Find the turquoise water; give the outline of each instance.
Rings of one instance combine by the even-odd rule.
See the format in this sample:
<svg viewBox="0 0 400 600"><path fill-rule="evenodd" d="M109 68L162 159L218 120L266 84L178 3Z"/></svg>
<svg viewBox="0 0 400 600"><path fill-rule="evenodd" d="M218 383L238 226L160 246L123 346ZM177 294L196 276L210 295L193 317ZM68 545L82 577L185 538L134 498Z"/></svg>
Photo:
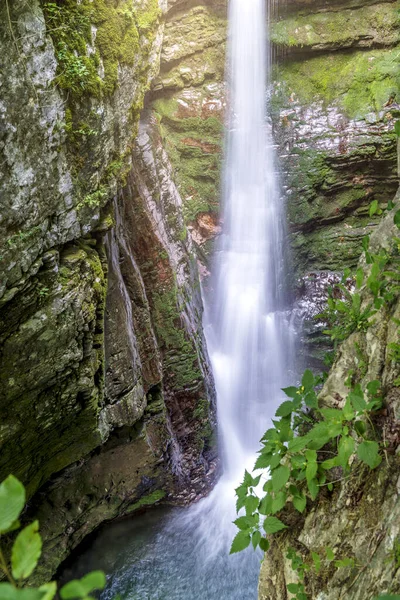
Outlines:
<svg viewBox="0 0 400 600"><path fill-rule="evenodd" d="M216 553L212 541L210 546L195 541L200 524L194 520L195 514L199 514L197 506L183 509L156 508L140 516L103 526L91 540L90 547L82 551L73 564L62 573L63 582L81 576L95 569L103 569L107 575L107 587L98 597L102 600L113 600L119 595L122 600L256 600L260 555L251 550L230 557L222 545Z"/></svg>

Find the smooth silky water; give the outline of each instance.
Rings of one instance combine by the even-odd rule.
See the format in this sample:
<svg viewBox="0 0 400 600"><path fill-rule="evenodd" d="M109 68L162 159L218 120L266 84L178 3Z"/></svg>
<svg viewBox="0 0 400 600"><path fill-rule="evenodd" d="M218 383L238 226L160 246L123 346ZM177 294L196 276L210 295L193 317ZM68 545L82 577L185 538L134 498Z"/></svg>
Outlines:
<svg viewBox="0 0 400 600"><path fill-rule="evenodd" d="M245 469L253 466L260 439L281 400L281 388L287 383L292 351L291 334L283 287L284 275L283 214L277 181L272 141L267 115L267 86L270 63L265 0L230 0L227 78L229 88L225 161L223 176L223 230L215 256L210 297L206 299L204 326L217 389L220 445L224 474L209 496L187 509L155 509L142 516L103 528L87 552L79 560L79 575L93 568L103 568L109 575L106 590L99 596L103 600L112 600L119 594L122 600L256 600L261 554L250 548L237 555L228 555L232 540L237 531L232 522L236 517L234 488L240 483Z"/></svg>

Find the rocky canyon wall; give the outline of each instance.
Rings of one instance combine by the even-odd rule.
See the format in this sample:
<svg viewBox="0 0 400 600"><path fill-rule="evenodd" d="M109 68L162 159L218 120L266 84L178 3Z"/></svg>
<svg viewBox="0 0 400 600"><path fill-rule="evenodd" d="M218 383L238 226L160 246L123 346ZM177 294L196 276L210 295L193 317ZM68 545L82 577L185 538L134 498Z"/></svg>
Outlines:
<svg viewBox="0 0 400 600"><path fill-rule="evenodd" d="M31 514L39 517L45 542L41 577L48 577L77 544L101 522L160 501L186 502L199 496L211 487L217 473L214 390L201 324L202 309L198 263L203 277L207 274L213 241L220 231L219 197L226 95L224 79L227 18L225 0L141 1L75 0L39 1L8 0L1 8L0 63L0 168L1 172L0 251L0 334L1 478L12 472L28 486ZM304 319L305 360L319 365L324 346L314 321L333 273L357 263L363 235L377 228L378 216L369 217L369 204L376 199L384 207L397 188L394 119L398 110L398 5L394 2L286 0L271 30L276 54L271 91L272 124L282 167L283 200L287 205L296 294Z"/></svg>
<svg viewBox="0 0 400 600"><path fill-rule="evenodd" d="M156 1L32 2L14 1L1 5L1 71L1 253L0 366L2 423L0 427L1 479L13 472L27 486L30 499L29 514L39 517L45 546L38 578L48 578L74 547L101 522L159 501L186 502L204 494L211 486L217 473L214 387L201 325L202 306L197 265L191 242L184 225L181 205L168 156L150 126L138 123L146 93L158 74L167 6Z"/></svg>
<svg viewBox="0 0 400 600"><path fill-rule="evenodd" d="M287 2L280 19L273 27L272 37L279 51L271 103L283 167L293 251L293 267L300 282L299 303L305 317L303 333L306 366L317 364L326 346L320 342L320 331L313 318L323 305L325 284L335 281L335 272L358 264L363 236L371 234L370 252L377 253L383 250L396 253L397 229L393 222L393 211L383 218L380 213L370 214L369 207L374 200L384 209L398 189L396 142L392 127L399 114L399 3L361 2ZM387 447L382 465L373 472L363 469L354 461L351 476L341 481L333 491L323 490L317 502L308 504L304 515L284 510L279 516L291 527L274 541L262 564L259 588L259 600L285 600L296 597L286 586L299 581L287 551L292 547L307 567L305 582L306 596L317 600L345 598L370 599L385 593L399 594L398 544L399 538L398 490L399 401L398 382L399 364L390 348L398 342L397 316L400 301L397 296L392 303L379 311L366 332L353 333L340 347L331 371L320 395L320 403L330 407L341 407L348 392L345 382L351 372L364 389L369 381L380 380L387 405L375 424ZM324 557L327 548L333 549L335 560L348 559L347 568L322 560L320 569L315 569L311 553ZM364 286L362 294L364 308L372 299ZM363 259L358 265L369 275L371 267Z"/></svg>

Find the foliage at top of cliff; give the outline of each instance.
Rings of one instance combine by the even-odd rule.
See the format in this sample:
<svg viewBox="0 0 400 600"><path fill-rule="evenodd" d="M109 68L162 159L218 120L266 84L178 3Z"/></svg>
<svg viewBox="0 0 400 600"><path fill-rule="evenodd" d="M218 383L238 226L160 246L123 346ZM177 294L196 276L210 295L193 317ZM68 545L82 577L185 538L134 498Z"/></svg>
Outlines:
<svg viewBox="0 0 400 600"><path fill-rule="evenodd" d="M138 65L144 47L150 49L155 34L154 29L161 15L157 0L147 0L144 6L135 5L127 0L120 0L115 3L104 0L81 0L57 0L57 2L43 2L43 8L49 32L54 43L58 65L56 81L58 86L76 96L110 94L114 91L118 83L119 65Z"/></svg>

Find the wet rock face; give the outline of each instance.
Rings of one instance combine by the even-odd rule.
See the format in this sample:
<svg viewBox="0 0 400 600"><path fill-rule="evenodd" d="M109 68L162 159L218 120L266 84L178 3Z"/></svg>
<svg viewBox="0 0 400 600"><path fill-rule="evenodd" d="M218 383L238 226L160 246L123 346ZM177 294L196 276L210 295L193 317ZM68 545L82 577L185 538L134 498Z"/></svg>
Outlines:
<svg viewBox="0 0 400 600"><path fill-rule="evenodd" d="M354 460L351 476L339 483L332 493L323 490L314 504L310 503L304 516L286 513L282 518L290 519L292 525L285 534L276 537L262 565L259 587L259 600L287 600L287 584L296 582L296 575L292 570L287 555L288 547L294 547L306 563L312 564L311 551L323 556L326 547L333 548L336 559L353 558L356 566L352 568L323 567L318 574L312 565L306 576L306 589L308 597L323 600L337 600L340 596L359 600L387 593L395 595L400 592L398 553L400 535L399 488L400 399L399 384L400 364L393 357L388 346L398 339L398 321L400 304L398 296L391 305L380 310L365 333L354 332L340 347L334 364L320 395L320 402L331 407L342 407L349 390L344 383L351 371L364 389L369 381L379 379L385 391L386 408L378 418L379 435L387 442L385 458L376 470L365 469ZM393 210L380 223L371 237L371 252L377 252L383 248L389 251L398 232L393 224ZM364 305L372 299L364 287L361 291ZM359 267L369 270L362 260Z"/></svg>
<svg viewBox="0 0 400 600"><path fill-rule="evenodd" d="M159 60L167 6L165 2L124 0L112 3L102 1L16 2L10 3L11 23L2 5L0 45L2 97L0 103L1 236L0 331L1 479L13 472L27 485L30 498L30 517L40 517L45 555L37 578L49 578L63 558L99 523L164 499L182 503L201 497L212 484L217 472L216 453L214 387L201 326L202 308L196 262L183 220L183 208L157 128L143 129L135 144L144 97L159 70ZM183 31L200 24L203 8L177 2L167 12ZM211 16L198 37L211 46L218 43ZM176 62L170 50L168 68L173 69ZM180 9L191 13L186 25ZM196 58L198 47L187 51Z"/></svg>
<svg viewBox="0 0 400 600"><path fill-rule="evenodd" d="M378 219L369 217L369 204L376 199L384 207L397 189L396 143L393 127L399 108L396 97L400 92L397 70L398 14L395 3L388 2L356 7L351 3L339 6L333 3L324 7L324 11L302 17L300 13L283 17L272 26L271 36L277 46L287 53L287 58L276 66L271 101L272 114L287 186L287 201L295 269L299 275L310 270L334 270L355 264L360 253L362 237L373 229ZM364 27L373 49L366 47L361 51L358 35ZM347 52L343 52L342 38L335 40L335 34L348 40ZM377 23L381 27L379 43L375 38ZM368 16L375 15L370 23Z"/></svg>
<svg viewBox="0 0 400 600"><path fill-rule="evenodd" d="M151 105L165 149L172 164L174 181L182 198L185 223L191 233L204 272L213 241L219 230L220 177L222 160L222 148L225 101L225 88L224 81L226 34L226 2L196 2L175 3L168 14L162 51L159 77L154 81Z"/></svg>
<svg viewBox="0 0 400 600"><path fill-rule="evenodd" d="M34 264L35 274L25 281L22 293L18 293L2 308L0 321L2 349L2 357L0 370L2 423L1 428L2 447L0 468L2 475L13 472L28 485L28 490L32 493L54 473L90 451L101 442L101 435L97 427L97 412L103 398L103 353L101 347L105 293L105 255L101 261L95 239L87 239L44 253Z"/></svg>
<svg viewBox="0 0 400 600"><path fill-rule="evenodd" d="M392 128L399 112L400 81L398 77L398 13L394 2L348 2L287 2L279 5L279 13L271 27L271 38L275 44L277 60L272 73L270 102L272 123L282 170L283 192L287 208L294 286L301 307L321 304L310 281L328 281L332 274L356 266L361 250L363 237L375 230L379 215L369 216L370 203L376 200L383 208L395 194L398 184L396 137ZM318 365L328 347L318 325L306 316L302 329L306 364Z"/></svg>

